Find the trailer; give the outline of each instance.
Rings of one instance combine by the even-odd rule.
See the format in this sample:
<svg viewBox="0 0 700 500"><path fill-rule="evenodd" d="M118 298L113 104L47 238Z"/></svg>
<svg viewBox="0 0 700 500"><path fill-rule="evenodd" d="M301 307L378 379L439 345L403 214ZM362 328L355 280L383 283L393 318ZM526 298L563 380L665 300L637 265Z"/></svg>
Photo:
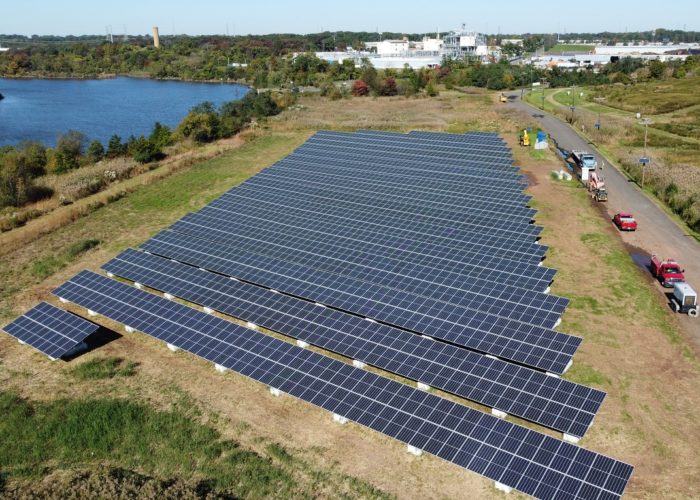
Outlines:
<svg viewBox="0 0 700 500"><path fill-rule="evenodd" d="M687 314L691 317L697 317L699 314L697 299L697 294L691 286L686 283L674 283L673 288L673 293L671 298L671 302L675 311L678 312Z"/></svg>
<svg viewBox="0 0 700 500"><path fill-rule="evenodd" d="M661 285L667 288L673 288L675 283L680 283L685 282L684 271L676 261L672 259L661 260L656 255L652 255L650 261L650 267L652 275L660 281Z"/></svg>

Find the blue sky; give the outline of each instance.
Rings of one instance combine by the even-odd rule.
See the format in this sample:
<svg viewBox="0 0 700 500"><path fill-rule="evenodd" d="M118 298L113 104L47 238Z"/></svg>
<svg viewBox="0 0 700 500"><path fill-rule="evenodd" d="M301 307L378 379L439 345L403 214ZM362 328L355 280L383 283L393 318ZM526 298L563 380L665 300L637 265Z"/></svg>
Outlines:
<svg viewBox="0 0 700 500"><path fill-rule="evenodd" d="M0 9L0 33L39 34L101 34L110 25L114 35L150 33L152 25L158 25L162 34L182 33L193 34L256 34L285 32L306 33L328 30L422 32L455 28L464 22L468 28L487 33L602 31L632 31L658 28L700 30L700 8L695 0L682 0L663 3L641 0L637 1L591 0L584 2L538 2L530 0L473 1L463 0L435 2L406 0L402 2L374 0L319 1L248 0L243 2L219 0L179 0L163 1L141 0L118 0L109 2L92 0L7 0Z"/></svg>

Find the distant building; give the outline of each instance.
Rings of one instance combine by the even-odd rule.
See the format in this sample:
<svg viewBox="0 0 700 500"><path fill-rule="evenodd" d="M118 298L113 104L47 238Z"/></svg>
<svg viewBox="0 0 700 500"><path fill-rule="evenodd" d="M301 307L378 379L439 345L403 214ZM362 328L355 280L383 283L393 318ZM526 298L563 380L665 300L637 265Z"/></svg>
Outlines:
<svg viewBox="0 0 700 500"><path fill-rule="evenodd" d="M155 49L160 47L159 30L157 26L153 26L153 41Z"/></svg>
<svg viewBox="0 0 700 500"><path fill-rule="evenodd" d="M380 56L395 56L404 54L408 52L410 47L410 44L407 38L404 38L400 40L385 40L378 42L377 47L377 54Z"/></svg>
<svg viewBox="0 0 700 500"><path fill-rule="evenodd" d="M444 37L444 46L443 51L444 55L457 59L467 57L483 57L488 56L488 48L485 36L479 33L466 31L465 25L462 25L462 29L453 31Z"/></svg>
<svg viewBox="0 0 700 500"><path fill-rule="evenodd" d="M501 46L509 44L520 46L523 46L523 39L502 39L501 42Z"/></svg>

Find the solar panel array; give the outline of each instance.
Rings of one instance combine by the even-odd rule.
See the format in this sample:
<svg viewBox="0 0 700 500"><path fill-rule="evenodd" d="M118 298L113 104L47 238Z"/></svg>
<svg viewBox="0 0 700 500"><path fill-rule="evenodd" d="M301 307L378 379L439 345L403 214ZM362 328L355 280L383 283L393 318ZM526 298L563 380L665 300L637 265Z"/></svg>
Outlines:
<svg viewBox="0 0 700 500"><path fill-rule="evenodd" d="M274 331L429 385L574 436L582 437L590 425L604 398L605 393L522 367L442 343L416 337L410 333L377 323L247 283L232 280L220 275L142 252L128 250L106 264L103 269L115 275Z"/></svg>
<svg viewBox="0 0 700 500"><path fill-rule="evenodd" d="M57 295L194 354L363 425L506 485L543 499L618 498L623 492L633 468L629 465L497 418L296 346L87 271L84 271L54 291Z"/></svg>
<svg viewBox="0 0 700 500"><path fill-rule="evenodd" d="M582 339L554 330L569 301L547 293L556 271L542 265L547 248L537 241L542 228L532 223L537 211L527 207L526 180L513 165L511 150L495 134L398 133L361 131L355 133L319 132L284 159L148 240L140 250L127 250L103 266L108 273L229 316L380 369L561 432L570 438L584 437L604 399L605 393L558 378L569 366ZM619 498L632 472L631 466L368 372L108 278L85 271L57 289L54 294L135 329L507 485L540 498Z"/></svg>
<svg viewBox="0 0 700 500"><path fill-rule="evenodd" d="M45 302L42 302L3 328L8 333L20 341L29 345L50 357L56 359L60 358L73 350L91 334L97 330L99 326Z"/></svg>

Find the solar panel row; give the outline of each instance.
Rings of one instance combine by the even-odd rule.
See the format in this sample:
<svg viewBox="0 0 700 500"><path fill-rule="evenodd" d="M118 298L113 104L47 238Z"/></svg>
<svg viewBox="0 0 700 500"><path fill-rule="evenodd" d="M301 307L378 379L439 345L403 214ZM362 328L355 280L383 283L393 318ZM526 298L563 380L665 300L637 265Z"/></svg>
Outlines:
<svg viewBox="0 0 700 500"><path fill-rule="evenodd" d="M216 242L227 243L234 237L238 249L262 254L370 282L380 282L385 286L390 287L453 304L484 311L494 312L504 317L511 317L527 323L551 328L555 326L568 303L566 299L540 293L505 287L494 289L493 283L483 283L479 288L458 275L436 274L431 268L421 269L414 265L408 266L394 259L387 259L375 254L356 251L352 248L338 247L320 240L306 238L292 228L285 229L271 228L267 225L236 224L192 214L175 223L170 229L177 232ZM522 306L516 311L515 304Z"/></svg>
<svg viewBox="0 0 700 500"><path fill-rule="evenodd" d="M604 499L621 497L633 470L631 466L418 390L242 327L90 272L84 271L54 291L56 295L206 359L375 430L504 484L543 499L593 498Z"/></svg>
<svg viewBox="0 0 700 500"><path fill-rule="evenodd" d="M8 333L20 341L33 347L53 359L61 358L72 351L82 342L99 328L97 325L45 302L42 302L3 328Z"/></svg>
<svg viewBox="0 0 700 500"><path fill-rule="evenodd" d="M227 245L165 230L141 246L149 252L282 291L400 327L557 374L564 372L582 340L578 338L481 311L470 311L437 301L384 286L241 250L234 244ZM515 315L520 310L515 306Z"/></svg>
<svg viewBox="0 0 700 500"><path fill-rule="evenodd" d="M591 424L604 398L604 393L526 368L490 358L446 344L416 337L410 333L292 297L143 252L127 250L102 267L115 275L269 329L449 392L577 437L582 437Z"/></svg>

